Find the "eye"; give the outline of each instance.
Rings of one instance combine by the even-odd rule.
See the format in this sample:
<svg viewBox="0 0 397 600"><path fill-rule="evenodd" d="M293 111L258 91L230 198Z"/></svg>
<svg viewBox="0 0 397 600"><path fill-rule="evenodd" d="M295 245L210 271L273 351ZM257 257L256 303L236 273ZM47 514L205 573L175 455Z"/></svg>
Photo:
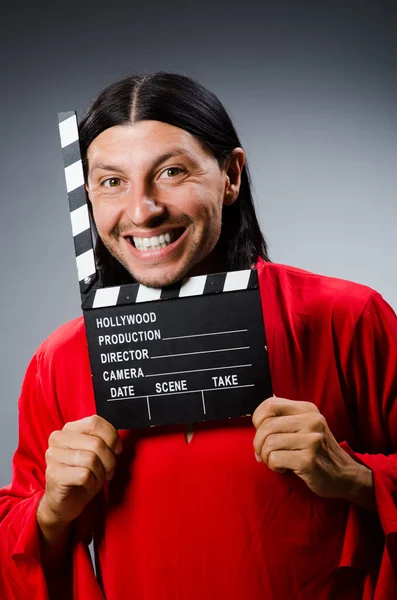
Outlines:
<svg viewBox="0 0 397 600"><path fill-rule="evenodd" d="M168 167L160 176L160 178L164 178L162 177L165 176L165 178L171 178L175 177L181 173L182 171L183 170L177 167Z"/></svg>
<svg viewBox="0 0 397 600"><path fill-rule="evenodd" d="M112 178L107 179L102 182L101 185L108 188L115 188L120 186L121 184L121 179L116 177L112 177Z"/></svg>

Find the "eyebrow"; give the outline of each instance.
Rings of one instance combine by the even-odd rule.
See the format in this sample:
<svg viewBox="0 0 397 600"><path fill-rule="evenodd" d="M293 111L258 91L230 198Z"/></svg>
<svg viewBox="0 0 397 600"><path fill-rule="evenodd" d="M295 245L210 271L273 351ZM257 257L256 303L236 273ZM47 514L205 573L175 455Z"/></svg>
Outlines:
<svg viewBox="0 0 397 600"><path fill-rule="evenodd" d="M187 156L191 160L195 160L192 154L184 148L180 147L177 147L170 150L170 151L159 156L151 166L150 169L151 171L155 170L158 166L170 158L182 154ZM102 163L98 162L99 163L94 163L93 167L88 170L91 175L97 169L108 171L119 171L124 170L120 166Z"/></svg>

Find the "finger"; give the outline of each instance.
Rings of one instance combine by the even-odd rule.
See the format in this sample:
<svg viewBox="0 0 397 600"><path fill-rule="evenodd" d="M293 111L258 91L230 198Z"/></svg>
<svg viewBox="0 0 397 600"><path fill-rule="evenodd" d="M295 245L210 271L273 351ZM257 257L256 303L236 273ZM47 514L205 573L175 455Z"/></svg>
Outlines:
<svg viewBox="0 0 397 600"><path fill-rule="evenodd" d="M73 467L59 463L50 465L47 468L46 473L47 489L63 487L66 488L79 487L84 488L87 493L91 495L98 491L98 484L96 479L91 470L84 467Z"/></svg>
<svg viewBox="0 0 397 600"><path fill-rule="evenodd" d="M71 431L77 433L81 433L101 438L105 443L115 454L119 454L121 451L121 440L117 430L108 421L97 415L92 415L92 416L76 421L67 423L62 430L67 431Z"/></svg>
<svg viewBox="0 0 397 600"><path fill-rule="evenodd" d="M268 417L261 423L254 436L254 449L258 455L267 437L272 434L291 433L301 433L320 432L324 431L323 423L325 422L324 418L318 413L302 414L274 417Z"/></svg>
<svg viewBox="0 0 397 600"><path fill-rule="evenodd" d="M312 464L311 453L306 449L302 449L300 450L277 450L270 453L268 458L267 465L272 471L281 472L279 471L291 470L298 474L304 473L308 471Z"/></svg>
<svg viewBox="0 0 397 600"><path fill-rule="evenodd" d="M87 451L96 455L102 464L107 475L114 470L115 464L116 462L114 453L112 451L101 438L87 434L71 432L72 431L57 431L52 433L49 439L49 448L69 449L75 451Z"/></svg>
<svg viewBox="0 0 397 600"><path fill-rule="evenodd" d="M49 447L46 453L46 461L47 465L56 465L58 464L78 468L83 467L90 470L98 483L99 484L103 484L105 478L109 479L113 472L114 468L107 471L97 454L90 451L78 449L74 450L67 448Z"/></svg>
<svg viewBox="0 0 397 600"><path fill-rule="evenodd" d="M288 451L303 450L313 450L321 443L320 434L282 433L284 434L272 434L267 437L261 449L257 453L267 465L268 463L270 454L275 451L280 451L284 450Z"/></svg>
<svg viewBox="0 0 397 600"><path fill-rule="evenodd" d="M258 428L264 419L271 417L291 415L297 414L318 412L318 408L313 403L302 401L298 401L275 397L274 396L267 399L258 406L254 412L252 418L253 423L256 429Z"/></svg>

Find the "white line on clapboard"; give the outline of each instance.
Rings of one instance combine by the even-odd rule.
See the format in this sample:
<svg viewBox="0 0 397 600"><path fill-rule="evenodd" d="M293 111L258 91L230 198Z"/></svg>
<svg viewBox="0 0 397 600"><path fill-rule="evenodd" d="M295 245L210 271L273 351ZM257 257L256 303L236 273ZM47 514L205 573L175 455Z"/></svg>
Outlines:
<svg viewBox="0 0 397 600"><path fill-rule="evenodd" d="M198 372L202 372L216 370L230 369L235 368L252 367L252 364L246 364L242 365L234 365L208 368L204 369L188 370L176 372L162 373L145 375L145 378L171 375L189 373Z"/></svg>
<svg viewBox="0 0 397 600"><path fill-rule="evenodd" d="M237 350L241 350L248 349L251 347L247 346L245 347L229 348L213 350L201 351L186 353L174 354L155 356L150 357L151 359L155 359L171 357L182 356L201 354L205 354L219 352Z"/></svg>
<svg viewBox="0 0 397 600"><path fill-rule="evenodd" d="M209 388L201 390L189 390L178 392L172 392L160 394L157 394L149 396L145 395L146 396L137 396L117 398L111 398L106 401L117 401L138 399L151 397L152 398L163 396L196 393L202 392L221 391L242 388L251 387L255 387L255 384L247 384L245 385L231 386L227 386L220 388Z"/></svg>
<svg viewBox="0 0 397 600"><path fill-rule="evenodd" d="M247 329L240 329L242 330L237 330L227 331L208 333L196 334L181 336L162 338L163 342L164 341L179 339L184 339L198 337L208 336L219 335L237 333L246 332L249 330Z"/></svg>
<svg viewBox="0 0 397 600"><path fill-rule="evenodd" d="M201 392L202 396L203 410L204 414L206 414L206 407L205 402L203 389Z"/></svg>
<svg viewBox="0 0 397 600"><path fill-rule="evenodd" d="M147 402L148 414L150 421L152 417L151 418L151 414L149 400L149 396L145 397L147 398Z"/></svg>

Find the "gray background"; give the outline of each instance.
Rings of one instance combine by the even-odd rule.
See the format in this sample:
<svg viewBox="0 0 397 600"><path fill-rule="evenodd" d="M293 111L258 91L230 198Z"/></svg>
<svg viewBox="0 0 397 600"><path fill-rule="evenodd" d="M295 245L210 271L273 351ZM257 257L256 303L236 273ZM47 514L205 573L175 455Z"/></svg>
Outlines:
<svg viewBox="0 0 397 600"><path fill-rule="evenodd" d="M81 313L56 118L57 111L77 109L79 116L102 87L134 71L167 69L193 76L213 90L229 109L248 155L261 224L268 239L272 260L368 284L376 289L397 309L395 234L397 221L397 75L397 12L395 1L262 1L177 3L178 2L111 2L103 9L99 3L53 3L45 10L38 2L25 6L15 2L2 13L0 29L1 108L0 266L0 358L1 380L0 415L0 486L7 484L11 476L11 458L17 442L17 400L24 371L35 348L57 326Z"/></svg>

